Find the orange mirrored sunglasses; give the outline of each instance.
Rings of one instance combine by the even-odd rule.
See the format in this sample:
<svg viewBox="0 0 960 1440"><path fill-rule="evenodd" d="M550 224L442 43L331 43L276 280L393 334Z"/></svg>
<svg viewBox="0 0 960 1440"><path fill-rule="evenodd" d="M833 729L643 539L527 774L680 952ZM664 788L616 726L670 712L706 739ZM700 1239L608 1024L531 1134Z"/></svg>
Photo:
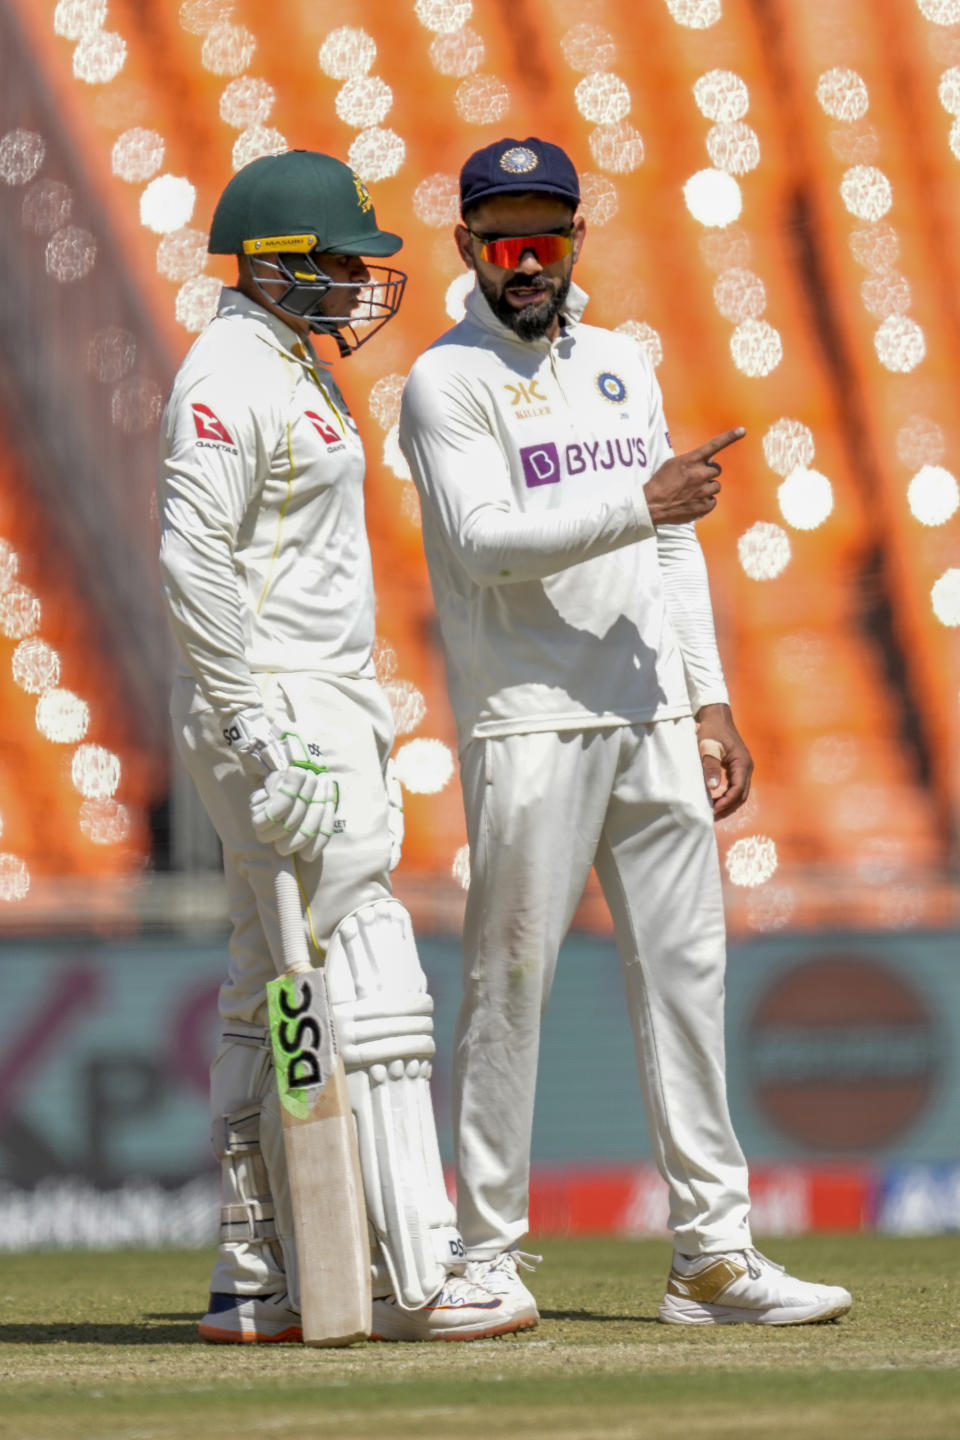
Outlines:
<svg viewBox="0 0 960 1440"><path fill-rule="evenodd" d="M561 232L511 237L489 237L470 231L471 236L480 243L480 258L503 268L515 269L528 251L532 251L540 265L547 265L563 258L571 253L573 245L573 228Z"/></svg>

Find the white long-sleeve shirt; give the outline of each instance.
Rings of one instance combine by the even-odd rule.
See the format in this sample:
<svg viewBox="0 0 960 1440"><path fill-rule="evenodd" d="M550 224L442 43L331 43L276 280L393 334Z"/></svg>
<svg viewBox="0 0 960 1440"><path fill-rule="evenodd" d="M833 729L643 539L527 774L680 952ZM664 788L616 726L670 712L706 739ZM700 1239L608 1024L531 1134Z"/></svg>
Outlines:
<svg viewBox="0 0 960 1440"><path fill-rule="evenodd" d="M676 717L728 698L717 647L703 555L693 524L653 527L642 487L672 453L658 385L642 350L628 336L580 323L587 296L571 285L562 334L555 340L523 341L497 319L476 285L468 296L465 317L415 361L403 394L399 440L421 496L425 552L448 661L451 698L462 748L473 737L627 724Z"/></svg>
<svg viewBox="0 0 960 1440"><path fill-rule="evenodd" d="M178 372L161 424L159 499L162 533L160 561L168 612L181 655L181 673L193 674L211 705L225 716L261 702L257 672L312 672L341 677L371 677L375 629L372 573L363 502L364 455L357 429L334 379L286 324L235 289L223 290L217 316L195 342Z"/></svg>

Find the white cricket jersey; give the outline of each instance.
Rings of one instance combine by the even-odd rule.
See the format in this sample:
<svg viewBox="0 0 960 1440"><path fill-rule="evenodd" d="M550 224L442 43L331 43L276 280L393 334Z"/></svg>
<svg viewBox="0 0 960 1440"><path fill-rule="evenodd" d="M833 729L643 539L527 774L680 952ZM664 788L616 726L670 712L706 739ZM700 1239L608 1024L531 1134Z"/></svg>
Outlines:
<svg viewBox="0 0 960 1440"><path fill-rule="evenodd" d="M257 672L310 672L338 676L371 676L375 627L372 570L364 516L364 455L357 429L334 379L287 325L240 292L224 288L216 317L192 346L177 375L161 426L159 496L162 536L160 560L168 611L185 671L196 678L212 707L226 715L261 703Z"/></svg>
<svg viewBox="0 0 960 1440"><path fill-rule="evenodd" d="M451 698L462 746L473 737L627 724L676 717L728 698L716 644L704 559L693 524L653 527L642 488L672 453L659 388L645 354L629 336L579 323L587 295L571 285L563 330L556 340L523 341L497 318L476 285L468 296L465 318L416 360L403 393L399 441L421 495L425 551L448 661Z"/></svg>

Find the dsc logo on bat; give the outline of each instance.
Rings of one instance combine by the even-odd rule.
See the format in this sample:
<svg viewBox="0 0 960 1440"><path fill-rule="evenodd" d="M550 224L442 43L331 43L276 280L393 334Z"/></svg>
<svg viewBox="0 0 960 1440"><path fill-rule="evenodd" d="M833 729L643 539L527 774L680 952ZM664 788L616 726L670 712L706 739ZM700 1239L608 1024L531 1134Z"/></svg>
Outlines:
<svg viewBox="0 0 960 1440"><path fill-rule="evenodd" d="M322 1076L319 1054L322 1036L320 1023L316 1016L309 1013L313 1000L313 990L309 980L304 978L301 982L298 1003L291 1004L293 997L289 992L294 986L281 991L278 1002L279 1011L287 1018L277 1026L276 1039L278 1047L287 1058L285 1078L288 1088L305 1088L320 1083Z"/></svg>
<svg viewBox="0 0 960 1440"><path fill-rule="evenodd" d="M270 1028L275 1067L282 1104L295 1115L310 1104L306 1093L324 1085L332 1073L337 1052L335 1032L330 1020L322 973L313 972L309 974L286 975L270 982L267 987Z"/></svg>

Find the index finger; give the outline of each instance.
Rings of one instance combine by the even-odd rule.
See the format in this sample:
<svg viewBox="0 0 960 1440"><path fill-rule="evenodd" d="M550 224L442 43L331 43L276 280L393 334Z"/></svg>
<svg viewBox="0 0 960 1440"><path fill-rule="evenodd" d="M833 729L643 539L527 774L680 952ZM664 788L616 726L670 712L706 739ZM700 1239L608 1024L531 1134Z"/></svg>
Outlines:
<svg viewBox="0 0 960 1440"><path fill-rule="evenodd" d="M740 426L729 430L712 438L690 453L690 458L696 460L704 460L721 450L744 437L746 433L745 427Z"/></svg>

